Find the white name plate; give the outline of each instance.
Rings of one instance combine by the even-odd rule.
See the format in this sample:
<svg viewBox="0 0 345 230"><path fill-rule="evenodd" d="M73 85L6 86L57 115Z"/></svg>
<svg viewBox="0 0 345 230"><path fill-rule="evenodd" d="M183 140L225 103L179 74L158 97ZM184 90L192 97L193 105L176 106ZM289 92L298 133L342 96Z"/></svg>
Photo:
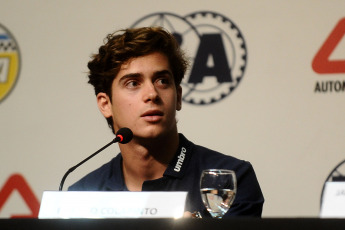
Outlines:
<svg viewBox="0 0 345 230"><path fill-rule="evenodd" d="M345 216L345 182L326 182L324 192L322 199L323 199L320 215L321 218L344 218Z"/></svg>
<svg viewBox="0 0 345 230"><path fill-rule="evenodd" d="M45 191L43 194L38 218L42 219L53 218L179 218L183 216L187 192L109 192L67 191Z"/></svg>

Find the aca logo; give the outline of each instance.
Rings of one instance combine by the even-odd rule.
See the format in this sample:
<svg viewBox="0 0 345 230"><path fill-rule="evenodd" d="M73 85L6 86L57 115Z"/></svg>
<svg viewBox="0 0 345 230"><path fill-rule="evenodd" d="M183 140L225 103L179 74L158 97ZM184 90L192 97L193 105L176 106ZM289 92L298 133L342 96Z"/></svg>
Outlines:
<svg viewBox="0 0 345 230"><path fill-rule="evenodd" d="M24 177L20 174L12 174L5 183L2 188L0 186L0 213L8 200L11 198L12 193L16 192L20 192L19 193L25 202L28 208L30 209L31 213L29 214L20 214L12 215L11 218L37 218L39 211L40 204L38 200L27 182Z"/></svg>
<svg viewBox="0 0 345 230"><path fill-rule="evenodd" d="M345 54L344 59L340 60L332 60L331 57L332 54L340 43L345 34L345 18L342 18L336 25L328 37L315 56L312 63L312 67L315 72L322 74L326 74L345 73Z"/></svg>
<svg viewBox="0 0 345 230"><path fill-rule="evenodd" d="M223 15L214 12L206 11L201 11L181 16L172 13L162 12L150 14L141 18L134 23L131 27L153 26L160 26L170 31L175 37L183 49L191 59L191 67L181 84L183 91L182 99L185 102L196 105L208 105L220 101L230 95L236 88L243 78L247 62L247 47L243 36L240 30L235 23Z"/></svg>
<svg viewBox="0 0 345 230"><path fill-rule="evenodd" d="M17 43L14 38L11 34L5 27L0 24L0 102L4 100L8 95L14 87L19 75L20 63L20 58L19 49Z"/></svg>
<svg viewBox="0 0 345 230"><path fill-rule="evenodd" d="M339 46L345 38L345 18L341 18L332 30L323 44L316 54L312 62L312 67L315 72L319 74L328 74L329 77L331 73L332 74L345 74L345 59L344 50L339 52L342 57L338 58L331 57L338 49L341 50L341 46ZM337 80L327 80L325 81L317 81L314 88L315 93L345 93L345 81Z"/></svg>

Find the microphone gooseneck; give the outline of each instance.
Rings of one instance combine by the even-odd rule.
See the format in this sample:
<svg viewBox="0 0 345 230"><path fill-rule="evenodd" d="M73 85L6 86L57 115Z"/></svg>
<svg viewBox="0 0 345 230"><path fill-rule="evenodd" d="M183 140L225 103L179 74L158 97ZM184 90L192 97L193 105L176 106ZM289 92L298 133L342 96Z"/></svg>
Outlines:
<svg viewBox="0 0 345 230"><path fill-rule="evenodd" d="M111 145L111 144L116 143L126 144L132 140L133 136L133 135L132 131L128 128L120 128L116 134L116 137L110 142L94 153L76 165L70 168L64 175L60 183L59 190L60 191L62 191L64 183L68 175L81 165L99 153Z"/></svg>

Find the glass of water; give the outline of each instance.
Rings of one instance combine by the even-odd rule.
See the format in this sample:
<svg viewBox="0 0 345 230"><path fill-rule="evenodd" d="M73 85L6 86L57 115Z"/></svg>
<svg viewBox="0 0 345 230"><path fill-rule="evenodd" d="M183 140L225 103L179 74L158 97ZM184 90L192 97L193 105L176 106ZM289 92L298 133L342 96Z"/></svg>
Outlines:
<svg viewBox="0 0 345 230"><path fill-rule="evenodd" d="M200 186L201 196L204 204L206 208L213 218L221 219L223 216L229 209L233 202L235 198L237 188L237 184L235 172L231 170L221 169L207 169L202 172L200 180Z"/></svg>

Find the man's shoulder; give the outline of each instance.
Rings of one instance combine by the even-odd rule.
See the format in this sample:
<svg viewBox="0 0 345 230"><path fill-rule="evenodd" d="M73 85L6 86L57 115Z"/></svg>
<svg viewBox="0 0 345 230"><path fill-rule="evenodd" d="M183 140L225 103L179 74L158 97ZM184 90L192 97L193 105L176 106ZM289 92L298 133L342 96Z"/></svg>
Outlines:
<svg viewBox="0 0 345 230"><path fill-rule="evenodd" d="M216 163L220 165L218 166L224 165L228 165L230 164L234 166L237 165L242 165L251 164L248 162L240 159L231 155L228 155L212 149L199 145L194 145L194 151L198 159L206 164L212 164Z"/></svg>
<svg viewBox="0 0 345 230"><path fill-rule="evenodd" d="M182 135L181 135L184 140L190 147L192 154L193 161L196 165L197 164L203 168L231 168L235 169L241 167L251 167L251 164L248 162L235 157L229 154L229 155L207 147L196 144L195 144Z"/></svg>
<svg viewBox="0 0 345 230"><path fill-rule="evenodd" d="M105 184L107 179L113 174L114 166L115 165L120 161L120 157L116 156L111 160L95 170L89 173L69 187L68 190L71 191L96 191L103 190L102 188Z"/></svg>

